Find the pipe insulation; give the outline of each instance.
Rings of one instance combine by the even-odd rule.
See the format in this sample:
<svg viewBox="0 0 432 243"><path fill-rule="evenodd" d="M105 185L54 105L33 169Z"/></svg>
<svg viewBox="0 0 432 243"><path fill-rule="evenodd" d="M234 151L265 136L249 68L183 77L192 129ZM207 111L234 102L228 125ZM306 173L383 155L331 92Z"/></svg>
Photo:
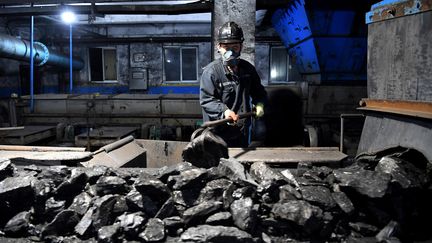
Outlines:
<svg viewBox="0 0 432 243"><path fill-rule="evenodd" d="M30 41L24 40L11 36L0 33L0 57L10 58L15 60L30 61ZM48 65L56 66L64 68L69 68L69 57L65 55L54 50L50 50L42 43L38 42L34 42L33 49L33 53L35 64L39 66ZM73 70L81 70L84 66L84 61L77 57L74 57L72 60Z"/></svg>

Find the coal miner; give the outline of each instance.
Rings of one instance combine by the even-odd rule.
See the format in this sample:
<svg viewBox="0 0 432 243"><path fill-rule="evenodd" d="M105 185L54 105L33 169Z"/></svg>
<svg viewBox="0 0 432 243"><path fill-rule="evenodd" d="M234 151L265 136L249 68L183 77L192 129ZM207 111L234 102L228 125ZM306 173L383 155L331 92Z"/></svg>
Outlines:
<svg viewBox="0 0 432 243"><path fill-rule="evenodd" d="M260 78L254 66L246 60L240 58L244 39L242 28L234 22L227 22L220 27L218 31L217 42L217 48L221 58L215 60L205 67L201 78L200 87L200 102L203 112L203 118L204 122L217 120L232 117L233 123L228 124L216 127L214 133L224 139L229 147L248 147L250 140L252 118L248 118L243 120L238 119L240 114L255 110L255 118L258 119L264 115L264 104L266 103L267 95Z"/></svg>

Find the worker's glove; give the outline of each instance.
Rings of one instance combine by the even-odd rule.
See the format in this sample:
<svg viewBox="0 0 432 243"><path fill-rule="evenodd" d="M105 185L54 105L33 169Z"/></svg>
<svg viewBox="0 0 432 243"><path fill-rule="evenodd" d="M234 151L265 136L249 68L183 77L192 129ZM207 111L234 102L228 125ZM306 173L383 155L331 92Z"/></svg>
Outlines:
<svg viewBox="0 0 432 243"><path fill-rule="evenodd" d="M258 103L255 107L255 114L256 118L261 118L264 114L264 104L262 103Z"/></svg>
<svg viewBox="0 0 432 243"><path fill-rule="evenodd" d="M239 120L239 116L233 111L229 109L227 109L224 113L224 117L227 118L231 117L232 118L234 123L238 121Z"/></svg>

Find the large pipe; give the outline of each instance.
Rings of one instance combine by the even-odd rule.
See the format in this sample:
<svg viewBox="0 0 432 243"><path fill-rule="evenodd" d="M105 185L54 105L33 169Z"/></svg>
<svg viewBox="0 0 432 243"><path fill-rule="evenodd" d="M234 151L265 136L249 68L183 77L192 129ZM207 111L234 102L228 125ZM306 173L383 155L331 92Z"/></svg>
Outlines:
<svg viewBox="0 0 432 243"><path fill-rule="evenodd" d="M0 57L12 58L17 60L28 61L30 60L30 47L31 45L29 41L24 40L7 35L3 34L0 34ZM36 65L41 66L46 64L60 67L65 68L69 68L69 57L58 52L53 50L49 50L45 45L39 42L35 42L33 46L33 52L34 60ZM72 60L73 70L81 70L84 66L84 62L80 58L74 57Z"/></svg>

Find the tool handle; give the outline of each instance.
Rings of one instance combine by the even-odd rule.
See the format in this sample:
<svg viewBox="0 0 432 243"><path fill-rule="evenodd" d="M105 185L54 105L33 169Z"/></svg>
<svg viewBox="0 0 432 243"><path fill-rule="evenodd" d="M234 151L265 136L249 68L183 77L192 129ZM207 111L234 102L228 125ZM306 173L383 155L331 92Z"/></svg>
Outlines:
<svg viewBox="0 0 432 243"><path fill-rule="evenodd" d="M230 116L229 118L221 119L222 120L210 121L206 122L201 125L202 128L211 127L212 127L228 123L233 121L233 120ZM239 119L241 119L253 116L255 115L255 112L246 112L248 113L239 114Z"/></svg>

